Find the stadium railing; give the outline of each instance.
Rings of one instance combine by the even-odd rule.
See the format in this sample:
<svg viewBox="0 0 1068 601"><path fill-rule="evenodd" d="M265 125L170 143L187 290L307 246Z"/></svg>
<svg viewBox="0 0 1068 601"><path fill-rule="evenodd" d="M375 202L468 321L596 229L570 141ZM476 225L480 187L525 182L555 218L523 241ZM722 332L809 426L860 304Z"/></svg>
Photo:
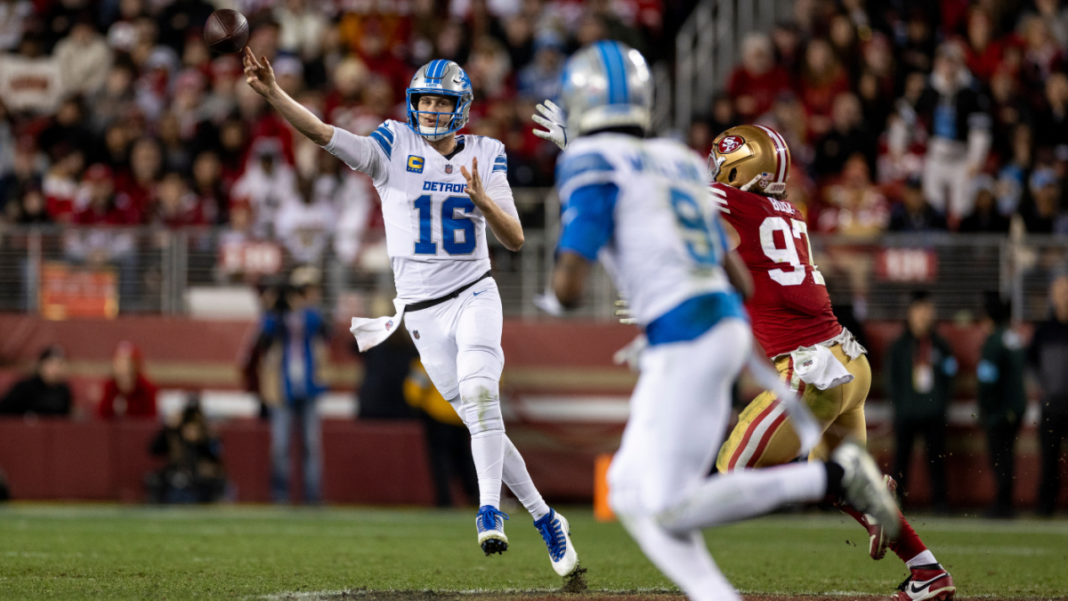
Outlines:
<svg viewBox="0 0 1068 601"><path fill-rule="evenodd" d="M253 283L279 281L298 265L306 264L278 240L245 240L223 229L83 228L24 228L9 226L0 228L0 311L37 313L47 318L112 317L121 314L205 315L251 317L259 310ZM1047 290L1051 277L1068 267L1068 239L1046 236L1018 237L931 233L927 234L886 234L872 239L812 236L813 257L837 307L853 305L859 319L890 320L903 318L911 290L924 289L932 293L941 320L966 320L978 317L985 291L995 290L1012 299L1015 319L1037 321L1048 316ZM362 240L356 260L347 261L334 242L353 243L325 237L322 250L310 263L321 269L323 302L340 319L353 315L380 315L390 311L395 289L381 234ZM507 316L532 320L547 319L534 305L533 298L548 286L559 222L554 216L545 219L543 227L528 227L524 248L512 254L491 239L491 258ZM591 279L585 304L570 317L610 321L616 293L603 269L597 267ZM556 204L551 196L546 208Z"/></svg>

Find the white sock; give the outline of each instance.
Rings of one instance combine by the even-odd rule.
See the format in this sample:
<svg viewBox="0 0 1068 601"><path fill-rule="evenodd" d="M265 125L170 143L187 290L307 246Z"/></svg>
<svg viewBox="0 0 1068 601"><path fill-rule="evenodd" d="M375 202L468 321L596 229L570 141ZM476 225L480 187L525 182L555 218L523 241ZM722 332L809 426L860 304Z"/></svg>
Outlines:
<svg viewBox="0 0 1068 601"><path fill-rule="evenodd" d="M795 502L814 502L824 498L826 490L826 469L821 462L787 465L768 469L739 471L716 475L707 479L686 496L686 500L661 515L661 523L675 532L685 532L738 521L765 514L784 504Z"/></svg>
<svg viewBox="0 0 1068 601"><path fill-rule="evenodd" d="M938 563L933 553L929 550L925 550L906 562L906 566L911 569L920 566L934 564Z"/></svg>
<svg viewBox="0 0 1068 601"><path fill-rule="evenodd" d="M621 521L649 559L681 588L689 598L695 601L742 601L740 597L716 566L699 530L675 536L659 526L652 517L621 516Z"/></svg>
<svg viewBox="0 0 1068 601"><path fill-rule="evenodd" d="M472 436L471 442L472 448L472 454L479 484L480 506L490 505L499 509L502 479L504 444L505 436L503 431L491 431Z"/></svg>
<svg viewBox="0 0 1068 601"><path fill-rule="evenodd" d="M499 390L497 382L488 378L474 377L460 382L461 406L465 414L463 420L471 433L472 454L479 483L480 506L489 505L499 509L505 446L505 431L499 403Z"/></svg>
<svg viewBox="0 0 1068 601"><path fill-rule="evenodd" d="M503 481L529 512L536 521L549 513L550 509L533 483L522 457L510 439L505 434L504 439L504 453L502 477Z"/></svg>

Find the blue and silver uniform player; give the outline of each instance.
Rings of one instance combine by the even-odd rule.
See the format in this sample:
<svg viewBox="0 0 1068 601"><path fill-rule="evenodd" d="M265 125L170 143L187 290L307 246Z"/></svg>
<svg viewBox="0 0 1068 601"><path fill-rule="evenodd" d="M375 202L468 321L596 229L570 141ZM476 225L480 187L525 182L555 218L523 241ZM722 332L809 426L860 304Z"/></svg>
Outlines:
<svg viewBox="0 0 1068 601"><path fill-rule="evenodd" d="M599 42L577 52L565 66L562 98L566 122L558 111L542 109L543 136L564 146L564 134L573 139L558 159L556 184L563 203L562 224L552 288L558 302L566 308L578 304L591 263L601 259L649 340L640 360L641 375L631 399L631 414L609 474L610 504L650 559L693 600L725 601L741 599L716 567L702 539L701 528L764 514L785 503L821 501L829 492L859 499L887 515L896 510L874 465L857 445L844 444L831 461L708 476L730 417L730 387L751 354L752 334L738 289L749 294L752 284L740 259L728 249L708 188L704 160L680 143L667 139L643 139L649 126L652 92L649 71L640 53L618 42Z"/></svg>
<svg viewBox="0 0 1068 601"><path fill-rule="evenodd" d="M498 289L492 277L485 230L487 225L505 246L516 251L523 243L522 229L507 180L507 161L503 144L488 137L456 134L467 124L473 94L468 76L455 61L435 60L417 70L407 91L407 123L387 120L367 138L323 123L277 87L269 62L257 60L247 49L244 59L247 82L301 132L355 169L370 176L381 198L388 250L394 272L399 313L396 319L360 320L369 323L368 347L386 339L402 316L432 381L469 428L480 491L480 507L476 521L479 544L487 555L508 549L503 523L507 517L499 508L502 479L532 515L547 547L554 570L563 577L574 572L578 563L566 519L546 505L532 481L521 456L506 435L499 402L499 383L504 361L501 343L503 314ZM355 325L353 330L364 349L365 342Z"/></svg>

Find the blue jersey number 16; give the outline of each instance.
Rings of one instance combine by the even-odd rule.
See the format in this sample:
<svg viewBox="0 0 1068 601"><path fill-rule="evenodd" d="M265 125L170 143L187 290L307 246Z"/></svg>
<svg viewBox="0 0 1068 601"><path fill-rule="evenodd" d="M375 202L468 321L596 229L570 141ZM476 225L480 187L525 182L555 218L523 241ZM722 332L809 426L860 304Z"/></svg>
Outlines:
<svg viewBox="0 0 1068 601"><path fill-rule="evenodd" d="M476 208L470 198L465 196L453 196L445 199L441 208L441 217L443 237L442 246L448 255L462 255L471 254L476 248L476 231L475 224L469 217L456 217L458 209L463 215L471 212ZM424 255L437 255L437 245L432 239L432 204L431 195L427 194L417 198L414 203L419 216L419 239L415 244L415 254ZM458 236L456 232L462 232L462 236Z"/></svg>

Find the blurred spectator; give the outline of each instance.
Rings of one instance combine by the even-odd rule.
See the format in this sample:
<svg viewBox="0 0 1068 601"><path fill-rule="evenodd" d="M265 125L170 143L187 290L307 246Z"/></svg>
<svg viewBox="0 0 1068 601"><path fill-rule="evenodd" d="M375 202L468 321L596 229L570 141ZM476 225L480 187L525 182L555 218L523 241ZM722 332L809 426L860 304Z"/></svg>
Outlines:
<svg viewBox="0 0 1068 601"><path fill-rule="evenodd" d="M31 184L25 188L20 198L13 204L15 209L11 211L9 204L8 217L12 222L18 225L35 226L45 225L53 223L46 209L45 198L39 185Z"/></svg>
<svg viewBox="0 0 1068 601"><path fill-rule="evenodd" d="M27 20L33 15L34 4L28 0L3 0L0 4L0 51L8 52L16 49L21 41Z"/></svg>
<svg viewBox="0 0 1068 601"><path fill-rule="evenodd" d="M82 13L71 30L70 35L57 43L54 54L59 66L65 92L86 95L94 94L104 85L112 59L112 53L105 40L96 30L92 13Z"/></svg>
<svg viewBox="0 0 1068 601"><path fill-rule="evenodd" d="M201 226L209 224L198 196L188 189L187 182L179 172L171 171L165 174L158 186L151 221L169 228L179 228L191 226Z"/></svg>
<svg viewBox="0 0 1068 601"><path fill-rule="evenodd" d="M521 96L540 101L547 99L556 101L559 94L563 69L566 58L564 51L564 41L554 32L548 30L538 34L534 42L534 60L518 72L518 91Z"/></svg>
<svg viewBox="0 0 1068 601"><path fill-rule="evenodd" d="M773 47L775 63L784 69L791 79L796 79L800 74L801 62L801 36L795 24L787 22L780 22L775 25L770 37Z"/></svg>
<svg viewBox="0 0 1068 601"><path fill-rule="evenodd" d="M248 165L244 175L236 181L231 191L231 200L238 199L246 201L253 211L256 235L272 237L277 220L278 209L288 202L299 202L294 171L282 159L282 147L279 140L272 138L261 138L254 143L250 153Z"/></svg>
<svg viewBox="0 0 1068 601"><path fill-rule="evenodd" d="M789 89L790 81L789 77L783 69L775 64L771 42L767 36L762 34L752 34L743 39L741 52L742 58L741 63L731 75L727 85L728 95L734 99L735 111L742 121L749 122L770 109L776 96Z"/></svg>
<svg viewBox="0 0 1068 601"><path fill-rule="evenodd" d="M987 11L978 5L970 9L967 20L965 51L967 68L982 81L989 81L1002 62L1003 45L1001 41L994 38L994 25Z"/></svg>
<svg viewBox="0 0 1068 601"><path fill-rule="evenodd" d="M1057 44L1063 48L1068 47L1068 7L1061 7L1061 0L1034 0L1034 12L1025 13L1021 18L1021 25L1032 15L1036 16L1042 21L1046 23Z"/></svg>
<svg viewBox="0 0 1068 601"><path fill-rule="evenodd" d="M149 449L151 455L164 458L167 463L160 471L146 474L145 483L150 503L180 504L185 503L211 503L222 499L226 486L226 477L222 459L222 444L211 430L200 407L199 398L194 396L181 413L168 421L151 443Z"/></svg>
<svg viewBox="0 0 1068 601"><path fill-rule="evenodd" d="M123 203L139 213L147 214L150 208L151 200L163 169L163 154L159 143L155 138L145 137L137 140L131 148L128 168L118 174L115 188Z"/></svg>
<svg viewBox="0 0 1068 601"><path fill-rule="evenodd" d="M933 207L929 203L925 197L921 178L914 176L906 181L902 191L902 200L894 205L891 211L889 229L896 232L919 232L946 229L946 221L943 215Z"/></svg>
<svg viewBox="0 0 1068 601"><path fill-rule="evenodd" d="M96 144L96 139L87 124L84 102L81 96L69 96L63 100L53 120L39 135L37 141L40 148L48 155L55 156L60 148L72 148L81 152L91 160L95 160Z"/></svg>
<svg viewBox="0 0 1068 601"><path fill-rule="evenodd" d="M123 341L116 348L112 358L112 376L104 385L103 396L97 411L100 417L106 419L137 418L156 418L158 387L144 376L143 358L140 349L131 342Z"/></svg>
<svg viewBox="0 0 1068 601"><path fill-rule="evenodd" d="M31 189L41 190L43 179L42 167L44 163L43 158L39 156L33 139L29 137L22 137L15 146L10 170L5 172L0 169L0 221L5 213L10 217L12 212L18 209L19 202L26 192Z"/></svg>
<svg viewBox="0 0 1068 601"><path fill-rule="evenodd" d="M1035 130L1036 134L1036 141L1039 145L1056 149L1058 158L1068 157L1068 75L1059 72L1051 75L1045 83L1045 97L1047 104L1044 110L1039 113Z"/></svg>
<svg viewBox="0 0 1068 601"><path fill-rule="evenodd" d="M988 453L996 483L996 501L986 513L987 518L1014 518L1013 499L1015 456L1015 443L1027 404L1027 397L1024 385L1025 354L1020 336L1010 329L1011 307L995 292L987 292L981 328L987 335L981 351L981 358L977 367L978 397L981 423L987 434Z"/></svg>
<svg viewBox="0 0 1068 601"><path fill-rule="evenodd" d="M1063 50L1058 46L1050 30L1049 25L1043 18L1037 16L1025 17L1021 22L1021 32L1024 42L1024 53L1019 75L1030 100L1036 104L1041 103L1043 85L1053 73L1061 71L1064 64Z"/></svg>
<svg viewBox="0 0 1068 601"><path fill-rule="evenodd" d="M1068 234L1068 215L1062 213L1060 208L1061 184L1053 169L1046 167L1035 169L1030 178L1031 204L1021 208L1021 212L1027 232L1035 234Z"/></svg>
<svg viewBox="0 0 1068 601"><path fill-rule="evenodd" d="M470 435L456 411L441 395L432 383L420 361L416 359L411 362L409 375L404 383L404 396L408 404L418 410L423 423L429 461L433 479L437 507L444 508L453 506L451 486L454 477L458 477L469 504L478 498L478 483L471 450Z"/></svg>
<svg viewBox="0 0 1068 601"><path fill-rule="evenodd" d="M67 149L58 153L43 180L42 189L46 199L46 208L50 218L54 221L62 223L70 223L74 221L76 211L80 209L76 205L79 187L78 179L84 166L84 155L79 151Z"/></svg>
<svg viewBox="0 0 1068 601"><path fill-rule="evenodd" d="M1033 143L1030 126L1024 124L1018 124L1012 132L1011 145L1011 157L1003 166L998 174L997 191L999 212L1004 215L1009 215L1017 211L1028 187L1029 180L1033 167Z"/></svg>
<svg viewBox="0 0 1068 601"><path fill-rule="evenodd" d="M887 349L884 386L893 405L896 457L893 472L905 494L899 493L899 499L906 500L912 483L909 479L914 440L918 435L923 437L926 450L933 508L937 512L943 513L948 511L945 468L947 411L953 379L957 371L957 362L948 343L935 332L935 308L927 292L914 292L910 303L905 332Z"/></svg>
<svg viewBox="0 0 1068 601"><path fill-rule="evenodd" d="M905 111L905 118L899 122L901 127L913 128L922 124L930 134L925 162L923 179L925 195L935 208L945 213L952 226L971 211L968 180L980 171L985 162L991 143L989 101L978 89L977 83L964 65L962 51L956 43L946 43L939 47L934 69L928 84L912 109Z"/></svg>
<svg viewBox="0 0 1068 601"><path fill-rule="evenodd" d="M216 8L204 0L174 0L165 5L158 17L158 22L160 26L159 43L169 46L176 52L180 51L183 47L187 33L191 30L198 33L202 31L208 17Z"/></svg>
<svg viewBox="0 0 1068 601"><path fill-rule="evenodd" d="M340 174L312 179L301 178L298 195L284 202L278 211L274 228L277 237L285 247L295 262L302 264L320 265L330 238L335 231L337 218L333 203L333 195L340 184ZM331 155L326 155L330 159L336 161Z"/></svg>
<svg viewBox="0 0 1068 601"><path fill-rule="evenodd" d="M116 198L113 171L104 164L94 164L87 169L83 179L84 185L76 202L84 208L76 214L75 222L82 225L137 225L140 221L140 212L125 198L120 201Z"/></svg>
<svg viewBox="0 0 1068 601"><path fill-rule="evenodd" d="M825 191L826 208L818 214L817 220L819 231L827 233L837 233L852 237L869 237L882 233L886 229L889 218L889 208L885 197L871 182L866 161L862 155L853 155L845 161L840 180L836 183L827 187Z"/></svg>
<svg viewBox="0 0 1068 601"><path fill-rule="evenodd" d="M709 124L710 134L713 139L721 133L741 123L734 111L734 104L728 94L724 93L720 93L713 97L709 119Z"/></svg>
<svg viewBox="0 0 1068 601"><path fill-rule="evenodd" d="M126 61L120 61L111 65L104 78L102 86L91 95L89 102L92 107L89 124L93 132L100 133L112 123L122 125L118 118L129 114L132 109L135 99L134 87L135 73L135 67Z"/></svg>
<svg viewBox="0 0 1068 601"><path fill-rule="evenodd" d="M977 177L973 180L972 185L975 192L974 209L960 224L959 233L994 233L1003 234L1008 233L1011 221L1000 213L995 195L996 185L992 177L984 174Z"/></svg>
<svg viewBox="0 0 1068 601"><path fill-rule="evenodd" d="M413 411L406 401L406 380L410 374L411 362L418 358L418 353L406 329L402 327L381 344L361 353L354 339L350 348L363 360L364 376L357 393L359 409L358 419L412 419Z"/></svg>
<svg viewBox="0 0 1068 601"><path fill-rule="evenodd" d="M297 55L304 61L309 61L321 55L324 34L329 25L325 16L315 5L311 0L285 0L276 4L273 13L275 20L280 24L279 41L279 49L283 51Z"/></svg>
<svg viewBox="0 0 1068 601"><path fill-rule="evenodd" d="M876 141L865 125L860 103L855 95L847 92L838 95L834 100L831 124L831 129L817 142L813 170L817 176L826 177L840 173L847 159L856 154L861 155L867 163L870 173L874 173L876 162Z"/></svg>
<svg viewBox="0 0 1068 601"><path fill-rule="evenodd" d="M809 41L805 51L805 57L798 85L798 93L807 115L810 129L818 136L824 134L830 129L832 108L836 97L849 91L850 83L847 72L827 41L819 38Z"/></svg>
<svg viewBox="0 0 1068 601"><path fill-rule="evenodd" d="M0 415L23 415L27 414L53 416L70 416L72 409L72 393L66 381L67 367L65 353L61 347L54 345L46 348L39 356L32 376L16 382L0 401Z"/></svg>
<svg viewBox="0 0 1068 601"><path fill-rule="evenodd" d="M269 409L271 424L272 499L277 503L288 503L290 499L290 445L291 430L296 427L300 437L303 462L304 504L319 504L321 497L322 463L321 428L317 405L318 398L324 390L321 370L326 366L328 333L326 324L316 307L308 303L310 289L319 285L317 277L305 277L306 270L293 272L293 284L279 293L273 310L264 315L260 323L256 355L263 357L258 371L260 395Z"/></svg>
<svg viewBox="0 0 1068 601"><path fill-rule="evenodd" d="M227 217L228 193L227 188L222 179L222 165L217 153L212 150L204 150L197 155L193 162L192 179L192 191L197 197L197 204L202 214L204 222L212 225L225 222Z"/></svg>
<svg viewBox="0 0 1068 601"><path fill-rule="evenodd" d="M1068 363L1068 275L1060 275L1053 282L1050 288L1051 313L1049 319L1037 326L1027 353L1028 366L1033 370L1041 390L1041 412L1038 429L1042 467L1036 511L1041 515L1050 516L1055 512L1060 489L1060 474L1064 461L1063 444L1068 438L1068 372L1065 368Z"/></svg>

